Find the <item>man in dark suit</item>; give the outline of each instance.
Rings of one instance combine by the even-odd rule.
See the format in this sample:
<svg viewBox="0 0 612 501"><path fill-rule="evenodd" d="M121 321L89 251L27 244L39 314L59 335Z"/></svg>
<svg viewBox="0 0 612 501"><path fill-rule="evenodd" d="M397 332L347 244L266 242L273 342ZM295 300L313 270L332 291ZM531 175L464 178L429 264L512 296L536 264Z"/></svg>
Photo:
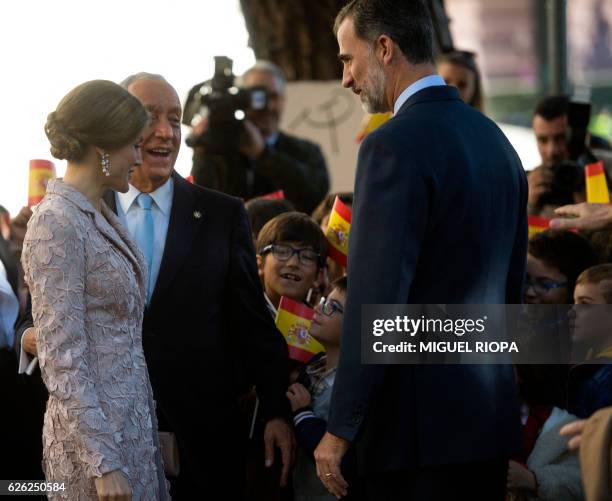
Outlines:
<svg viewBox="0 0 612 501"><path fill-rule="evenodd" d="M105 199L137 242L143 222L150 216L153 222L149 250L138 242L146 258L149 251L150 274L143 328L143 345L156 402L160 430L173 432L177 437L180 461L180 474L171 480L173 499L242 499L245 479L244 452L246 437L239 422L238 394L253 385L257 388L261 414L267 422L264 436L268 461L274 461L274 447L280 447L286 478L292 449L292 434L284 418L287 412L288 355L285 341L275 327L267 311L257 271L250 229L242 201L224 194L190 184L173 170L180 145L181 106L176 92L161 76L143 73L128 77L122 84L149 110L151 120L142 138L142 164L134 169L127 194L108 193ZM143 196L150 201L143 209L140 200Z"/></svg>
<svg viewBox="0 0 612 501"><path fill-rule="evenodd" d="M424 0L355 0L340 11L335 24L343 66L343 85L358 93L369 112L394 111L395 116L365 139L359 152L348 263L349 286L341 349L327 432L315 453L319 477L334 494L343 495L347 487L340 470L340 462L350 443L354 443L368 499L380 501L471 499L504 500L508 458L521 441L512 367L501 365L361 365L361 306L365 304L486 304L520 303L526 256L527 230L526 214L527 188L524 172L516 153L495 124L462 102L456 88L448 87L434 71L432 48L432 23Z"/></svg>
<svg viewBox="0 0 612 501"><path fill-rule="evenodd" d="M285 106L286 79L279 67L266 61L259 61L240 78L240 86L247 88L265 88L268 96L266 110L249 110L244 121L240 147L220 154L211 153L202 147L196 146L194 152L192 175L196 184L219 190L246 200L282 189L286 198L299 210L310 214L324 197L329 187L329 177L325 160L319 146L309 141L279 131L279 124ZM209 125L207 117L193 128L194 135L200 136L208 130Z"/></svg>

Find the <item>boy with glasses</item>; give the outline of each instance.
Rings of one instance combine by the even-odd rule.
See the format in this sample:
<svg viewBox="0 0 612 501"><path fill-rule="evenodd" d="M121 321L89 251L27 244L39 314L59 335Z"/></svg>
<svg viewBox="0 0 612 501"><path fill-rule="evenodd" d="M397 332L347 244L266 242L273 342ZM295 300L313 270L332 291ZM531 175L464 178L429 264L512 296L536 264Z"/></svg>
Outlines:
<svg viewBox="0 0 612 501"><path fill-rule="evenodd" d="M321 229L308 215L298 212L286 212L269 221L260 231L257 242L257 261L259 273L264 289L267 303L271 313L275 316L281 297L285 296L295 301L305 303L310 289L315 286L323 271L327 249L326 239Z"/></svg>
<svg viewBox="0 0 612 501"><path fill-rule="evenodd" d="M325 347L325 352L314 357L305 367L298 381L290 386L287 395L291 404L298 447L293 477L295 501L334 500L334 496L328 492L317 476L313 455L315 449L326 431L328 415L336 368L339 356L343 317L346 298L347 279L345 275L332 283L332 290L327 298L322 298L315 310L309 333Z"/></svg>

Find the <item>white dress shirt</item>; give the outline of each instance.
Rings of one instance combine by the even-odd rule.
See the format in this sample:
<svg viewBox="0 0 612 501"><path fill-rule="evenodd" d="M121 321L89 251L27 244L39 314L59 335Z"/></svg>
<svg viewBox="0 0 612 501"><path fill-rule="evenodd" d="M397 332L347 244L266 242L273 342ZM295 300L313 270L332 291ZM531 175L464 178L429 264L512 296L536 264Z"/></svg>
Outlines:
<svg viewBox="0 0 612 501"><path fill-rule="evenodd" d="M437 86L445 86L446 84L442 77L438 75L429 75L418 80L409 86L403 91L395 102L393 114L395 115L409 98L417 92L428 87Z"/></svg>
<svg viewBox="0 0 612 501"><path fill-rule="evenodd" d="M154 291L160 268L161 262L163 256L169 223L173 196L173 186L174 182L171 176L168 181L150 194L154 202L151 207L154 227L154 232L152 266L150 273L150 282L151 291ZM139 220L139 211L143 210L135 200L141 192L130 184L128 193L116 193L117 213L119 219L133 239L134 237L135 228Z"/></svg>

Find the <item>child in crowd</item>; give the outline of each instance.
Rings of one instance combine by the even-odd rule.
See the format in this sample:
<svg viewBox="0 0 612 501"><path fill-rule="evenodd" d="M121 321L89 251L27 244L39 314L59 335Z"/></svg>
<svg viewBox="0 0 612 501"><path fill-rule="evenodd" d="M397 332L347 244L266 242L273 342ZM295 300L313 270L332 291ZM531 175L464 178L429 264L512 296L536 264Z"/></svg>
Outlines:
<svg viewBox="0 0 612 501"><path fill-rule="evenodd" d="M271 313L275 317L281 297L285 296L295 301L305 303L310 289L317 286L325 261L327 250L327 243L324 235L320 228L308 215L298 212L286 212L274 218L264 225L259 234L256 248L259 273L264 289L266 300Z"/></svg>
<svg viewBox="0 0 612 501"><path fill-rule="evenodd" d="M286 212L290 212L295 210L290 201L286 199L277 199L255 198L246 202L245 205L251 228L253 238L254 246L256 246L259 233L264 225L276 216Z"/></svg>
<svg viewBox="0 0 612 501"><path fill-rule="evenodd" d="M295 501L331 501L335 499L317 477L313 454L326 429L334 378L339 355L343 316L346 299L347 277L341 277L332 284L332 290L327 298L322 298L320 303L315 309L315 314L310 327L310 334L325 347L325 352L315 356L304 368L298 382L290 386L287 395L291 403L298 446L293 476Z"/></svg>
<svg viewBox="0 0 612 501"><path fill-rule="evenodd" d="M612 264L604 264L588 268L578 277L574 293L575 305L570 316L573 343L582 344L586 352L586 362L575 365L570 371L568 389L568 409L581 418L587 418L601 408L612 405L612 306L606 306L612 304Z"/></svg>
<svg viewBox="0 0 612 501"><path fill-rule="evenodd" d="M523 427L523 442L522 453L509 461L508 476L508 499L513 501L524 500L554 501L561 500L570 501L583 499L579 461L576 452L568 450L568 438L560 436L559 432L563 426L577 420L575 416L562 409L551 404L548 380L549 376L545 366L529 365L515 365L521 412L521 419Z"/></svg>

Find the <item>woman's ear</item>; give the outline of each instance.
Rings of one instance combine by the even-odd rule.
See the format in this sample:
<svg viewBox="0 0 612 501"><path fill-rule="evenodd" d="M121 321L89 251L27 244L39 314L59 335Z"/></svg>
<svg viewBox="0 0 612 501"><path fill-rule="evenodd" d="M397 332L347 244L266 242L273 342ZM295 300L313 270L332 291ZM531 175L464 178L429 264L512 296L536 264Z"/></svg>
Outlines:
<svg viewBox="0 0 612 501"><path fill-rule="evenodd" d="M258 269L258 274L261 280L263 280L264 276L264 258L262 255L258 254L256 256L257 267Z"/></svg>

